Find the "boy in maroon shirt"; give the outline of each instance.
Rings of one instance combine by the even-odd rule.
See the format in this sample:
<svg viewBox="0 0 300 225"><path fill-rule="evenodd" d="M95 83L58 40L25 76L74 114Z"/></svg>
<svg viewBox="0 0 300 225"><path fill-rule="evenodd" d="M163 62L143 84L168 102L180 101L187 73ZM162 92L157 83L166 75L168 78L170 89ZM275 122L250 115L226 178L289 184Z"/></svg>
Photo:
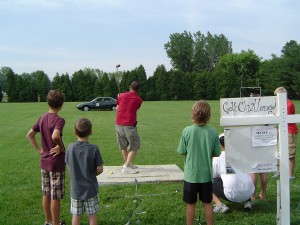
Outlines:
<svg viewBox="0 0 300 225"><path fill-rule="evenodd" d="M40 166L41 166L42 188L43 197L42 201L46 222L45 220L45 225L55 225L64 224L64 222L60 222L60 199L62 199L64 195L65 165L65 149L62 140L62 131L66 121L57 114L62 108L64 101L64 95L62 92L55 90L50 90L47 96L47 100L49 107L49 111L40 117L33 127L28 131L27 138L37 153L41 155ZM41 140L42 149L38 146L35 135L40 132Z"/></svg>

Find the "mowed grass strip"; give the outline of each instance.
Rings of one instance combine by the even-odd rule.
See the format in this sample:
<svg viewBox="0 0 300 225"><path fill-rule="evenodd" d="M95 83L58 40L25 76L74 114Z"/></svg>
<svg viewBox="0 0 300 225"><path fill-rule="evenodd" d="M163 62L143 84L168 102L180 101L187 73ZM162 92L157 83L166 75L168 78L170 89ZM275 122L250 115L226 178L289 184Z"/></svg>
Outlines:
<svg viewBox="0 0 300 225"><path fill-rule="evenodd" d="M39 157L30 145L26 138L27 132L42 114L48 110L47 103L0 103L0 147L1 151L0 164L0 224L26 225L31 224L43 224L44 220L41 202ZM99 224L110 225L121 225L130 222L134 224L170 224L174 225L185 224L185 205L182 201L182 182L161 182L159 183L120 185L115 185L100 187L100 210L98 214ZM195 101L161 101L159 102L144 102L138 113L138 128L142 145L135 160L135 164L151 165L156 164L176 164L183 169L183 158L176 151L180 136L183 128L191 124L191 107ZM60 114L66 121L63 135L63 139L66 146L76 140L73 130L75 120L82 117L88 117L93 122L93 132L89 142L99 145L105 164L103 165L123 165L123 159L116 143L115 128L115 111L94 111L84 112L76 109L76 103L66 102ZM276 204L277 200L276 181L269 173L269 178L266 201L257 200L252 211L248 213L243 211L243 203L235 203L225 202L232 211L227 215L215 214L215 224L228 225L236 224L257 225L276 224ZM296 225L300 224L299 212L300 208L300 196L299 155L296 159L296 178L291 184L291 224ZM67 172L65 197L62 201L61 217L71 225L69 186L69 177ZM219 133L224 129L219 125L220 113L219 101L209 101L212 109L212 117L209 124L217 129ZM200 218L201 223L205 225L203 208L199 204L197 214ZM294 101L297 113L300 113L300 101ZM83 216L82 224L88 224L87 216ZM258 184L257 193L261 190Z"/></svg>

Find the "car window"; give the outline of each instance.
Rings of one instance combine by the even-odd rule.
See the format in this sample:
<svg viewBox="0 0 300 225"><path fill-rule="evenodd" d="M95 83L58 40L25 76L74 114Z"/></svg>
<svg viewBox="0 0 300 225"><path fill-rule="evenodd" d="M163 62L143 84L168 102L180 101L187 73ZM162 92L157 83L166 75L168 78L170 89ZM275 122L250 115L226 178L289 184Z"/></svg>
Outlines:
<svg viewBox="0 0 300 225"><path fill-rule="evenodd" d="M96 98L98 99L95 101L100 102L104 99L102 98Z"/></svg>

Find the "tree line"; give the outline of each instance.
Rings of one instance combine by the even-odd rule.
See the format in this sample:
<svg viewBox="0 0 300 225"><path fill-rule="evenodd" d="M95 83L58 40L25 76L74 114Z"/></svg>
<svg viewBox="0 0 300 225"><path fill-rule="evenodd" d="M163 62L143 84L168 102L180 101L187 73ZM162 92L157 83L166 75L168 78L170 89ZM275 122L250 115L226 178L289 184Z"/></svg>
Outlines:
<svg viewBox="0 0 300 225"><path fill-rule="evenodd" d="M135 79L141 83L140 95L145 100L191 100L202 99L213 100L223 98L246 96L252 94L272 95L277 86L283 86L287 89L290 98L297 100L300 96L300 45L294 40L290 40L283 46L280 56L272 55L270 59L264 60L252 50L243 50L237 54L232 52L232 43L223 35L203 34L199 31L193 34L185 31L181 33L170 34L170 39L164 46L171 63L173 69L167 70L164 65L158 65L152 76L147 77L144 67L141 65L130 71L122 71L111 73L107 73L97 69L85 68L75 72L71 75L67 74L56 74L51 81L43 71L37 71L30 73L16 74L11 68L3 66L0 70L0 103L4 93L8 96L8 102L25 102L46 101L46 95L50 89L59 89L65 93L66 101L87 101L99 96L110 96L116 98L119 93L128 91L130 83ZM260 94L258 86L263 90Z"/></svg>

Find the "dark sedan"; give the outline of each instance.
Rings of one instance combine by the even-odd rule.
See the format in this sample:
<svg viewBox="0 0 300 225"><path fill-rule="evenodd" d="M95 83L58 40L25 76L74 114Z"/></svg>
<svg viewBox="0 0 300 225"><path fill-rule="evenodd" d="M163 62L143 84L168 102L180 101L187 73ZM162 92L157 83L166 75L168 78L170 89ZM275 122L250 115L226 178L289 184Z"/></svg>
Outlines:
<svg viewBox="0 0 300 225"><path fill-rule="evenodd" d="M114 110L116 107L116 99L115 99L111 97L98 97L89 102L81 103L76 106L77 108L77 109L85 111L94 110Z"/></svg>

